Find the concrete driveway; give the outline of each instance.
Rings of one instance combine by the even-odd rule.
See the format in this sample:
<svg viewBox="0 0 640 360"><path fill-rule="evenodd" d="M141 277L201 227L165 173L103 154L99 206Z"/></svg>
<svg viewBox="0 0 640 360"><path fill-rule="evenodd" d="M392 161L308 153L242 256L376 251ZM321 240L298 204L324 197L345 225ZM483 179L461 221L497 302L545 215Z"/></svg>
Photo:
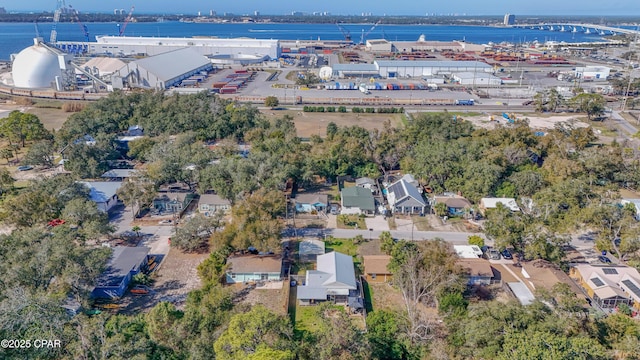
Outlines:
<svg viewBox="0 0 640 360"><path fill-rule="evenodd" d="M388 222L385 218L386 217L379 215L377 215L373 217L366 217L365 220L366 225L368 229L372 229L375 231L388 231L390 230Z"/></svg>

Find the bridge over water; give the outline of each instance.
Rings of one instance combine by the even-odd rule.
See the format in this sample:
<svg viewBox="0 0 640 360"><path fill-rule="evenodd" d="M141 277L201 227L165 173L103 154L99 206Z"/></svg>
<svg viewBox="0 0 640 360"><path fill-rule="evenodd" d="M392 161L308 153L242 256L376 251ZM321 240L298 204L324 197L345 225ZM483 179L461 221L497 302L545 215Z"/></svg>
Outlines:
<svg viewBox="0 0 640 360"><path fill-rule="evenodd" d="M552 31L576 32L593 33L603 35L621 34L640 35L640 31L636 29L636 30L594 24L582 23L540 23L538 24L524 24L510 25L510 27L519 28L528 28Z"/></svg>

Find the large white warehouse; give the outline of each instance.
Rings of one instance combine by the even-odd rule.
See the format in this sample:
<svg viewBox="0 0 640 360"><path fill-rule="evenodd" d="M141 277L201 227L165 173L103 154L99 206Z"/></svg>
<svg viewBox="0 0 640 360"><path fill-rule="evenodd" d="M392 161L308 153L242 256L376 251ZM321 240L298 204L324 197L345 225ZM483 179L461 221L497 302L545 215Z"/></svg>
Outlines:
<svg viewBox="0 0 640 360"><path fill-rule="evenodd" d="M169 37L165 38L155 37L130 37L108 36L96 36L96 42L83 43L59 41L57 45L60 49L73 52L79 46L84 46L89 54L123 56L151 56L187 47L191 47L204 56L224 55L266 57L277 59L280 55L279 40L242 38L215 38L205 37L183 38Z"/></svg>
<svg viewBox="0 0 640 360"><path fill-rule="evenodd" d="M112 84L115 89L127 87L162 90L167 89L178 84L183 80L204 71L210 71L213 67L211 61L204 56L200 54L192 47L188 47L154 56L130 62L125 65L112 76Z"/></svg>
<svg viewBox="0 0 640 360"><path fill-rule="evenodd" d="M492 67L486 63L475 61L406 61L402 60L396 61L377 60L370 64L337 64L333 66L333 75L340 78L351 77L370 77L372 76L384 78L430 77L434 75L458 73L462 72L479 73L489 73L493 71Z"/></svg>
<svg viewBox="0 0 640 360"><path fill-rule="evenodd" d="M384 78L420 77L441 74L449 74L457 72L492 72L492 67L486 63L475 61L423 61L377 60L374 62L378 68L379 75Z"/></svg>

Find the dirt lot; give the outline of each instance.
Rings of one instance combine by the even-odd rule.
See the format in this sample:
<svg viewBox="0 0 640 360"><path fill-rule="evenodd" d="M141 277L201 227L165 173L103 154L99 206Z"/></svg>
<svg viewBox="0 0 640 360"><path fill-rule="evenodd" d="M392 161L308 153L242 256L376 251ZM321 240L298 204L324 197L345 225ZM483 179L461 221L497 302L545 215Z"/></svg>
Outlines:
<svg viewBox="0 0 640 360"><path fill-rule="evenodd" d="M528 119L531 128L544 130L545 129L553 129L557 123L564 122L571 120L577 120L577 115L564 115L546 116L532 113L530 114L515 114L518 119ZM476 126L490 129L494 128L498 123L504 125L508 122L502 117L502 113L489 113L479 116L462 117L465 119L472 122ZM588 127L589 125L580 121L576 121L576 126L583 127ZM497 121L491 121L492 116Z"/></svg>
<svg viewBox="0 0 640 360"><path fill-rule="evenodd" d="M237 284L234 288L239 297L236 299L243 303L253 306L254 305L260 304L264 306L268 309L278 314L287 315L287 299L289 295L287 283L285 280L281 289L260 289L260 287L249 289L244 284ZM242 290L244 289L248 289L244 292Z"/></svg>
<svg viewBox="0 0 640 360"><path fill-rule="evenodd" d="M369 283L369 286L373 294L373 303L372 305L374 310L378 310L385 309L402 311L404 308L404 304L401 293L398 289L387 283Z"/></svg>
<svg viewBox="0 0 640 360"><path fill-rule="evenodd" d="M369 130L376 129L382 129L385 120L390 120L392 126L397 127L402 125L401 114L364 114L342 113L307 113L300 111L287 110L283 111L264 110L263 113L268 119L279 118L285 115L289 115L293 117L297 130L298 136L305 138L314 135L319 135L323 137L326 135L326 127L328 123L333 122L340 126L352 126L357 125Z"/></svg>
<svg viewBox="0 0 640 360"><path fill-rule="evenodd" d="M152 276L155 280L154 284L150 287L154 290L152 294L132 297L129 293L126 297L131 297L130 301L133 300L124 311L134 313L142 311L147 311L161 301L167 301L173 303L177 308L182 309L184 305L187 295L190 291L201 287L201 281L197 274L197 268L198 264L208 257L208 254L186 254L174 248L172 248L166 258L162 260L161 266Z"/></svg>

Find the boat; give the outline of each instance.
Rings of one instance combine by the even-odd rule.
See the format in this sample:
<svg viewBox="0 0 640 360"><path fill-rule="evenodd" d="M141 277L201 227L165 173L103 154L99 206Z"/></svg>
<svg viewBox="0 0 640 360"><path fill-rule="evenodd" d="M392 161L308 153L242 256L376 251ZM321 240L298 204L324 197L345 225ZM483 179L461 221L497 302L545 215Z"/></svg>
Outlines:
<svg viewBox="0 0 640 360"><path fill-rule="evenodd" d="M591 34L591 32L590 28L586 28L585 33L586 34Z"/></svg>

